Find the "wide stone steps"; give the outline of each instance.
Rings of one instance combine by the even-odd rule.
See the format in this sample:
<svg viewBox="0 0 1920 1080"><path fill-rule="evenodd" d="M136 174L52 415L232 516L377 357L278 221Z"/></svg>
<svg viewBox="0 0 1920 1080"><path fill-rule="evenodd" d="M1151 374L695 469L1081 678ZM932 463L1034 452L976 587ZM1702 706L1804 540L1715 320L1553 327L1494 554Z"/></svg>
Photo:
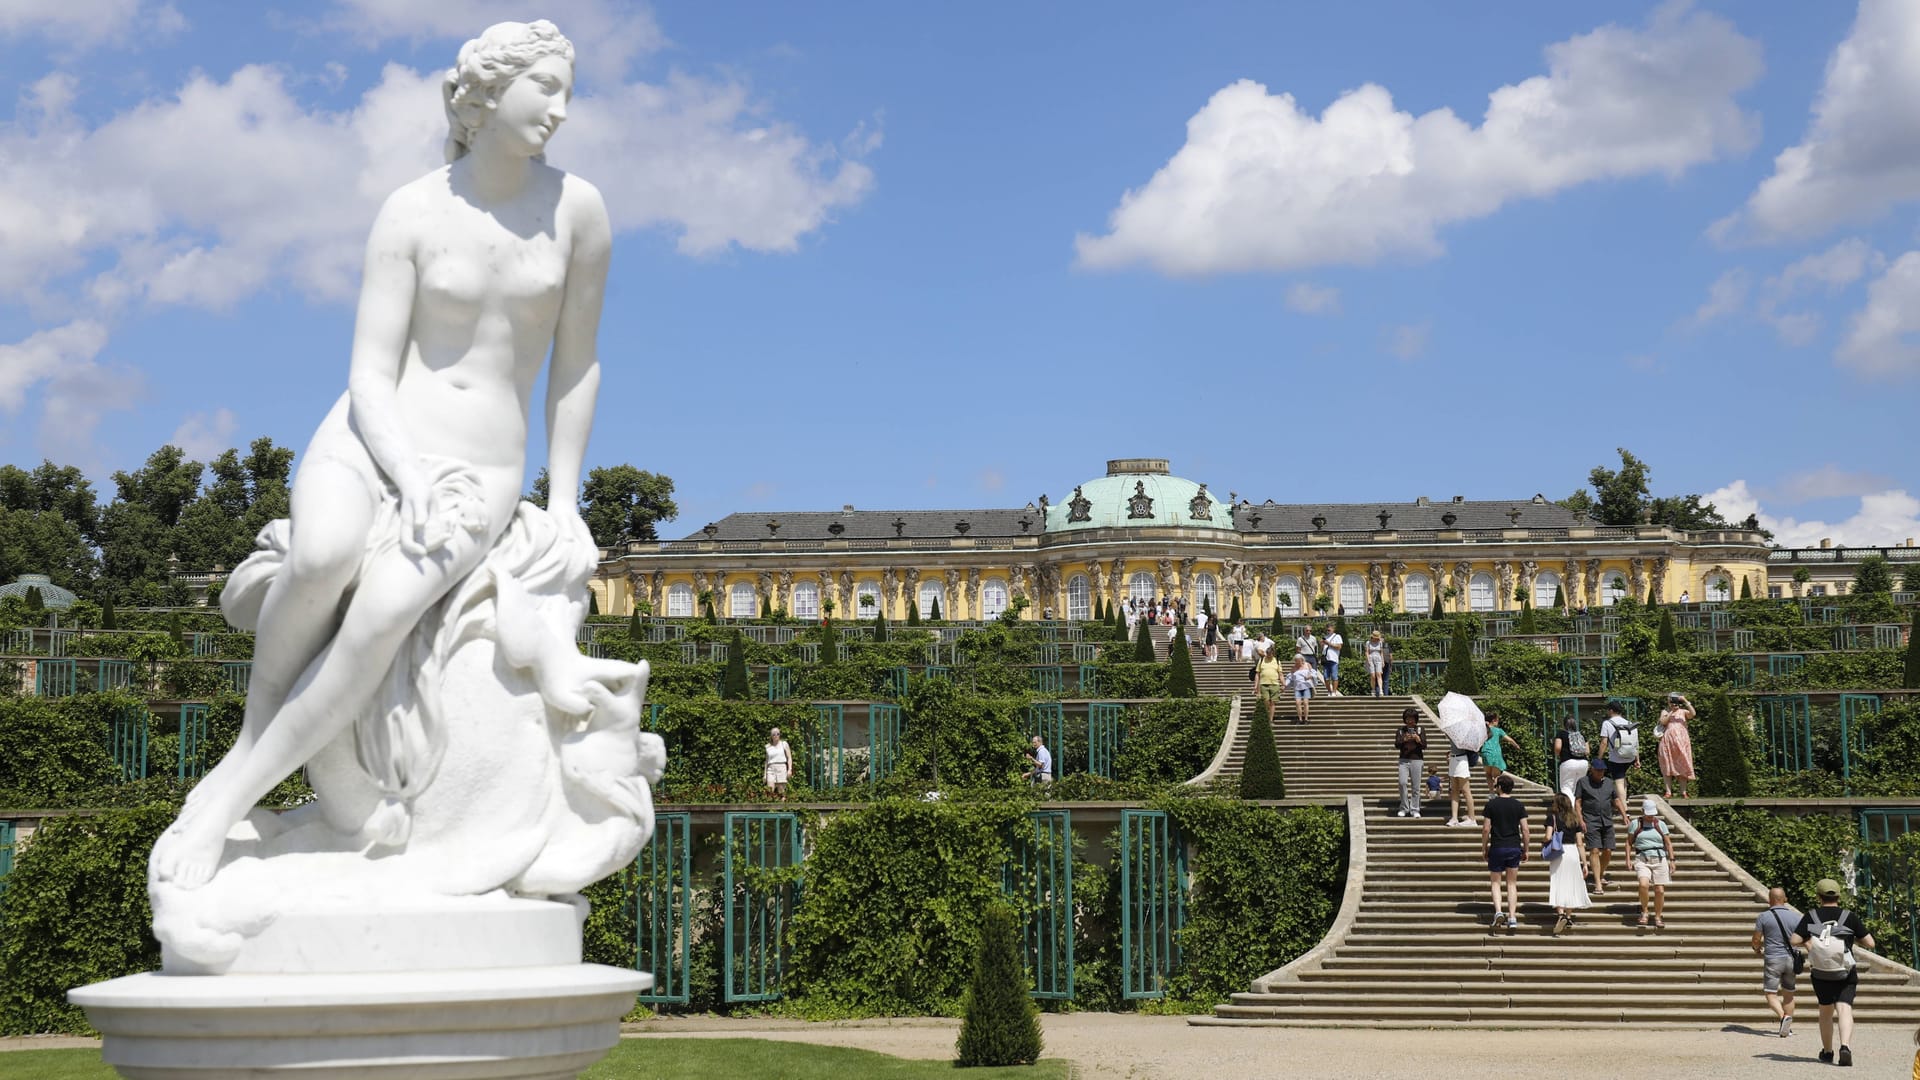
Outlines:
<svg viewBox="0 0 1920 1080"><path fill-rule="evenodd" d="M1397 755L1390 740L1411 698L1315 698L1312 723L1286 724L1291 704L1283 701L1273 733L1291 797L1330 800L1357 797L1366 832L1364 876L1356 891L1357 907L1311 961L1290 968L1194 1022L1206 1025L1398 1027L1566 1027L1655 1023L1699 1027L1764 1021L1759 965L1747 944L1760 904L1745 880L1693 842L1670 813L1666 815L1676 854L1662 928L1638 926L1637 882L1629 865L1626 822L1617 823L1610 887L1557 938L1546 864L1536 856L1544 837L1548 789L1523 780L1518 794L1529 808L1533 851L1519 878L1520 926L1492 928L1488 877L1481 854L1481 828L1446 826L1447 800L1423 796L1420 819L1397 817ZM1862 995L1871 994L1881 1018L1920 1021L1920 984L1893 970L1864 970ZM1429 763L1444 775L1446 740L1428 720ZM1227 771L1236 773L1245 749L1245 725L1226 754ZM1486 802L1484 773L1475 770L1476 808ZM1629 812L1637 812L1641 791L1633 793ZM1243 719L1251 720L1251 697L1243 705Z"/></svg>

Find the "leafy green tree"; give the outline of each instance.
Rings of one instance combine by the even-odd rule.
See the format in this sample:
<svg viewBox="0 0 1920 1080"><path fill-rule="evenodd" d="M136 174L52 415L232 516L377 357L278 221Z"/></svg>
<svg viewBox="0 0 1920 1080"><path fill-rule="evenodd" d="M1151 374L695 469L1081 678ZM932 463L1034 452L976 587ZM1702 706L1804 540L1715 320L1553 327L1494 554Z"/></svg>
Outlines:
<svg viewBox="0 0 1920 1080"><path fill-rule="evenodd" d="M1658 624L1657 635L1656 651L1666 653L1675 653L1679 651L1675 634L1675 629L1671 609L1662 608L1660 620Z"/></svg>
<svg viewBox="0 0 1920 1080"><path fill-rule="evenodd" d="M1152 629L1148 620L1144 617L1138 620L1133 659L1134 663L1153 663L1157 661L1151 635Z"/></svg>
<svg viewBox="0 0 1920 1080"><path fill-rule="evenodd" d="M1191 654L1191 646L1183 632L1176 636L1170 651L1170 669L1167 695L1172 698L1191 698L1199 696Z"/></svg>
<svg viewBox="0 0 1920 1080"><path fill-rule="evenodd" d="M1004 903L996 902L987 906L981 921L979 947L973 977L963 1005L963 1022L957 1042L956 1064L961 1067L1002 1066L1036 1063L1043 1046L1038 1010L1029 995L1029 986L1022 959L1014 911Z"/></svg>
<svg viewBox="0 0 1920 1080"><path fill-rule="evenodd" d="M1278 757L1273 730L1265 705L1257 702L1252 705L1252 716L1249 726L1248 741L1240 776L1240 794L1242 799L1282 799L1286 797L1283 770Z"/></svg>
<svg viewBox="0 0 1920 1080"><path fill-rule="evenodd" d="M581 515L597 543L606 548L628 540L647 541L657 540L656 523L676 519L679 511L673 499L674 483L669 477L642 470L628 464L590 469L581 491Z"/></svg>
<svg viewBox="0 0 1920 1080"><path fill-rule="evenodd" d="M1920 607L1915 607L1905 658L1902 688L1911 689L1920 689Z"/></svg>
<svg viewBox="0 0 1920 1080"><path fill-rule="evenodd" d="M15 580L25 573L44 573L57 585L74 591L89 591L99 572L98 560L81 528L54 511L0 508L0 582Z"/></svg>
<svg viewBox="0 0 1920 1080"><path fill-rule="evenodd" d="M1444 681L1445 690L1472 696L1480 693L1472 656L1472 643L1465 620L1455 620Z"/></svg>
<svg viewBox="0 0 1920 1080"><path fill-rule="evenodd" d="M1698 784L1700 795L1708 797L1743 798L1752 795L1752 779L1743 736L1734 718L1730 701L1725 691L1716 691L1708 705L1706 722L1701 729L1698 749Z"/></svg>
<svg viewBox="0 0 1920 1080"><path fill-rule="evenodd" d="M1811 582L1812 576L1811 570L1803 566L1795 569L1791 576L1794 587L1794 594L1797 599L1807 584Z"/></svg>
<svg viewBox="0 0 1920 1080"><path fill-rule="evenodd" d="M1632 526L1643 522L1685 530L1722 529L1729 527L1714 505L1706 502L1697 494L1653 498L1650 493L1651 467L1624 448L1618 448L1622 464L1617 470L1598 465L1590 471L1588 481L1594 493L1581 489L1559 503L1570 509L1585 511L1603 526Z"/></svg>
<svg viewBox="0 0 1920 1080"><path fill-rule="evenodd" d="M57 465L44 459L31 473L11 465L0 466L0 509L50 513L70 523L91 543L96 542L99 525L99 510L93 486L78 467Z"/></svg>
<svg viewBox="0 0 1920 1080"><path fill-rule="evenodd" d="M721 688L721 698L731 700L744 700L749 697L751 690L746 660L746 649L742 632L735 627L729 645L728 656L723 669Z"/></svg>
<svg viewBox="0 0 1920 1080"><path fill-rule="evenodd" d="M1883 555L1876 553L1864 558L1856 570L1851 591L1852 595L1869 595L1890 593L1893 588L1893 580L1887 559Z"/></svg>
<svg viewBox="0 0 1920 1080"><path fill-rule="evenodd" d="M1920 592L1920 561L1907 564L1903 572L1901 582L1901 590L1905 592Z"/></svg>
<svg viewBox="0 0 1920 1080"><path fill-rule="evenodd" d="M523 495L523 501L531 503L543 510L547 509L550 497L550 476L547 468L543 466L536 476L529 491Z"/></svg>

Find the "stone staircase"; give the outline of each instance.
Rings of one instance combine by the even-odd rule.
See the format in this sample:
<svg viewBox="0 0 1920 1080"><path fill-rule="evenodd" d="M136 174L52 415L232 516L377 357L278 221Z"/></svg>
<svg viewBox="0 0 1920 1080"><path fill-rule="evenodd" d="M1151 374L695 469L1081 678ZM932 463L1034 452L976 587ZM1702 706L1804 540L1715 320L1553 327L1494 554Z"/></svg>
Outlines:
<svg viewBox="0 0 1920 1080"><path fill-rule="evenodd" d="M1552 937L1546 865L1537 858L1547 790L1528 783L1517 793L1533 812L1534 856L1520 869L1521 927L1493 932L1490 899L1478 828L1447 828L1445 799L1425 802L1421 819L1396 818L1396 757L1390 742L1401 710L1417 698L1316 698L1310 725L1276 724L1275 736L1290 799L1346 799L1355 822L1347 895L1333 927L1321 945L1193 1023L1200 1025L1555 1028L1612 1023L1770 1026L1759 988L1759 966L1748 945L1754 917L1763 909L1754 880L1717 852L1667 807L1661 808L1674 836L1676 859L1664 930L1638 927L1634 880L1622 850L1616 850L1611 886L1563 937ZM1920 1022L1920 985L1911 971L1882 962L1861 971L1861 1022ZM1217 773L1237 775L1248 724L1231 729ZM1818 1039L1811 990L1802 985L1800 1039ZM1429 742L1442 748L1429 759L1444 774L1444 738L1428 719ZM1476 776L1476 799L1481 801L1485 779Z"/></svg>
<svg viewBox="0 0 1920 1080"><path fill-rule="evenodd" d="M1185 631L1190 640L1190 648L1193 661L1197 688L1201 696L1227 698L1243 694L1250 695L1251 684L1247 677L1249 664L1232 656L1230 647L1223 639L1218 647L1219 661L1210 664L1206 661L1203 648L1199 643L1201 636L1192 626L1186 626ZM1166 662L1170 657L1170 646L1166 639L1168 628L1156 626L1152 635L1157 661Z"/></svg>

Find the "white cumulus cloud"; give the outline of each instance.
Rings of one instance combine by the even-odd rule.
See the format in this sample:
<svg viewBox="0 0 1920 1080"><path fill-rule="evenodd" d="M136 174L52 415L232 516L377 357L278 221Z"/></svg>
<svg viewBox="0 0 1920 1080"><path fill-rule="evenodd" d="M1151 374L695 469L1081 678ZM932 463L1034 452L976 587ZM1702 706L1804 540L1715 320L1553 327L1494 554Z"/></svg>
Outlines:
<svg viewBox="0 0 1920 1080"><path fill-rule="evenodd" d="M38 431L40 449L50 456L69 458L85 453L90 448L93 434L105 413L131 408L146 395L144 375L129 366L104 363L97 358L108 342L108 329L98 321L82 319L35 333L15 344L0 344L0 416L19 416L32 394L37 394L42 409Z"/></svg>
<svg viewBox="0 0 1920 1080"><path fill-rule="evenodd" d="M79 49L106 44L117 44L176 32L185 26L185 20L173 5L145 0L5 0L0 3L0 36L35 34L59 49Z"/></svg>
<svg viewBox="0 0 1920 1080"><path fill-rule="evenodd" d="M1594 180L1651 175L1676 176L1695 165L1751 147L1758 121L1734 100L1762 71L1759 45L1716 16L1668 4L1643 29L1608 25L1547 47L1547 73L1493 91L1478 128L1444 108L1417 116L1396 107L1388 90L1372 83L1347 92L1314 118L1289 95L1244 78L1221 89L1187 123L1187 142L1144 186L1124 193L1104 235L1080 235L1075 242L1080 265L1101 270L1142 264L1173 275L1369 263L1389 256L1428 257L1440 252L1439 227L1491 214L1512 199L1546 196Z"/></svg>
<svg viewBox="0 0 1920 1080"><path fill-rule="evenodd" d="M1839 363L1865 375L1879 377L1920 376L1920 250L1903 254L1868 286L1866 303L1851 319L1848 333L1835 355Z"/></svg>
<svg viewBox="0 0 1920 1080"><path fill-rule="evenodd" d="M1725 271L1709 286L1707 298L1689 319L1695 327L1745 312L1752 293L1752 315L1772 328L1783 343L1792 346L1810 345L1824 325L1820 313L1803 308L1793 309L1793 305L1810 297L1833 296L1885 266L1885 259L1862 239L1855 237L1840 241L1829 248L1793 262L1754 288L1751 273L1743 267Z"/></svg>
<svg viewBox="0 0 1920 1080"><path fill-rule="evenodd" d="M1734 522L1756 514L1761 525L1774 533L1775 543L1790 547L1809 547L1826 538L1841 546L1890 546L1900 544L1908 537L1920 536L1920 500L1898 488L1860 495L1858 511L1841 521L1803 520L1769 513L1743 478L1704 496L1727 519Z"/></svg>
<svg viewBox="0 0 1920 1080"><path fill-rule="evenodd" d="M474 37L492 23L543 18L553 22L576 46L576 64L587 74L618 82L635 58L654 52L667 43L648 6L631 0L543 0L533 10L515 0L465 0L457 5L440 0L337 0L330 25L373 42L401 38L416 42L438 40L461 42ZM450 49L447 62L450 67L454 53Z"/></svg>
<svg viewBox="0 0 1920 1080"><path fill-rule="evenodd" d="M186 417L170 438L170 444L178 447L191 459L206 461L233 447L233 434L237 426L237 417L229 409L219 408L211 413L197 412Z"/></svg>
<svg viewBox="0 0 1920 1080"><path fill-rule="evenodd" d="M1774 240L1814 237L1840 224L1874 219L1894 205L1920 197L1920 112L1912 104L1920 99L1920 5L1910 0L1861 0L1852 30L1831 54L1809 127L1800 142L1778 153L1772 174L1760 184L1740 210L1716 223L1711 234L1721 240Z"/></svg>
<svg viewBox="0 0 1920 1080"><path fill-rule="evenodd" d="M1340 305L1340 290L1334 287L1317 286L1307 282L1298 282L1289 287L1284 300L1288 309L1303 314L1330 314L1338 312Z"/></svg>

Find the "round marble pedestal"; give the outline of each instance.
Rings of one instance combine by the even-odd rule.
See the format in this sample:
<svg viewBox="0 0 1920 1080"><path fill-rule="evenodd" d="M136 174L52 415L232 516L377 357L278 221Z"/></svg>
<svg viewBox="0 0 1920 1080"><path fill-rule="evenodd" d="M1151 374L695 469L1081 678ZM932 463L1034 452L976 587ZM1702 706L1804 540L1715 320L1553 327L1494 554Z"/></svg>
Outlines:
<svg viewBox="0 0 1920 1080"><path fill-rule="evenodd" d="M68 994L104 1035L103 1058L131 1080L237 1080L285 1074L307 1080L382 1078L417 1080L573 1079L606 1053L619 1038L619 1022L652 980L648 974L598 965L574 964L534 967L353 974L235 974L215 976L140 974L80 988Z"/></svg>

